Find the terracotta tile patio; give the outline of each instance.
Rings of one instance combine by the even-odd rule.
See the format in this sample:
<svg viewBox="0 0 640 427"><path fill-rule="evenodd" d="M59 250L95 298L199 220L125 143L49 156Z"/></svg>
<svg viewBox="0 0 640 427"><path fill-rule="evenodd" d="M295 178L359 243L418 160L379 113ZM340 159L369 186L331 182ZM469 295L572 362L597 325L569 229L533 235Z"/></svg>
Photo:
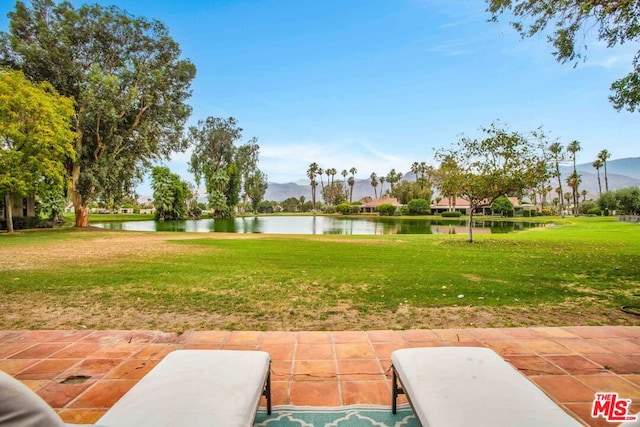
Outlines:
<svg viewBox="0 0 640 427"><path fill-rule="evenodd" d="M167 354L176 349L227 349L268 351L272 357L272 393L274 405L337 406L356 404L390 405L391 395L389 368L391 351L411 347L462 345L490 347L529 378L571 414L591 426L613 426L602 418L592 419L590 412L595 392L617 392L623 398L632 399L632 412L640 412L640 327L565 327L559 328L469 329L388 331L307 332L190 331L180 335L155 331L0 331L0 369L21 380L57 410L65 421L75 423L93 423Z"/></svg>

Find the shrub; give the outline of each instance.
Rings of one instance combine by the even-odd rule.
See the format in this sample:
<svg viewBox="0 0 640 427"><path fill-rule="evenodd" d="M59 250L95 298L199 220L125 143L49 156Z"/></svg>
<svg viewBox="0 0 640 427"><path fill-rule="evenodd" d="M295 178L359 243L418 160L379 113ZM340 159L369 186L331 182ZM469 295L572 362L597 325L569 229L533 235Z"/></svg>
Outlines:
<svg viewBox="0 0 640 427"><path fill-rule="evenodd" d="M406 206L402 206L400 209L400 213L402 216L406 216L410 215L410 211L408 207Z"/></svg>
<svg viewBox="0 0 640 427"><path fill-rule="evenodd" d="M450 218L454 218L461 217L461 215L462 215L460 211L455 211L451 212L444 212L440 215L443 217Z"/></svg>
<svg viewBox="0 0 640 427"><path fill-rule="evenodd" d="M349 206L349 213L353 215L354 214L360 214L361 204L353 204Z"/></svg>
<svg viewBox="0 0 640 427"><path fill-rule="evenodd" d="M553 215L553 211L549 208L546 208L546 207L541 210L541 214L545 216L549 216Z"/></svg>
<svg viewBox="0 0 640 427"><path fill-rule="evenodd" d="M491 210L496 213L506 216L513 216L514 207L510 200L505 196L501 196L496 198L491 205Z"/></svg>
<svg viewBox="0 0 640 427"><path fill-rule="evenodd" d="M345 215L349 213L350 211L350 207L349 203L345 202L343 203L341 203L335 206L335 210L339 213L343 215Z"/></svg>
<svg viewBox="0 0 640 427"><path fill-rule="evenodd" d="M376 209L379 214L383 216L391 216L395 215L396 210L395 206L389 203L386 203L379 205Z"/></svg>
<svg viewBox="0 0 640 427"><path fill-rule="evenodd" d="M13 217L13 229L16 230L43 228L51 227L53 224L49 224L44 220L38 217ZM0 222L0 229L5 230L7 229L7 221L3 219Z"/></svg>
<svg viewBox="0 0 640 427"><path fill-rule="evenodd" d="M602 212L601 211L599 208L595 207L588 209L587 212L588 215L593 215L600 216Z"/></svg>
<svg viewBox="0 0 640 427"><path fill-rule="evenodd" d="M414 199L409 201L407 205L408 210L410 215L423 215L427 214L430 210L430 206L428 201L424 199Z"/></svg>

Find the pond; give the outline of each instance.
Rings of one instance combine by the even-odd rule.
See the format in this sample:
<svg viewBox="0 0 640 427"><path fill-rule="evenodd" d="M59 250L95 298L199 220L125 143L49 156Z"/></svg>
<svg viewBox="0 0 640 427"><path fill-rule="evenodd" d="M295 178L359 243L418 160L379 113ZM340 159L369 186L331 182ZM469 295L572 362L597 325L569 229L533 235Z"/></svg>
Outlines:
<svg viewBox="0 0 640 427"><path fill-rule="evenodd" d="M229 219L208 219L160 222L151 220L145 221L96 222L91 225L111 230L140 231L214 232L281 234L332 234L355 235L410 234L466 234L468 230L468 220L442 220L404 219L373 217L361 218L348 218L329 216L263 216L261 217L248 217ZM545 225L538 223L501 221L497 220L475 220L473 232L479 234L506 233Z"/></svg>

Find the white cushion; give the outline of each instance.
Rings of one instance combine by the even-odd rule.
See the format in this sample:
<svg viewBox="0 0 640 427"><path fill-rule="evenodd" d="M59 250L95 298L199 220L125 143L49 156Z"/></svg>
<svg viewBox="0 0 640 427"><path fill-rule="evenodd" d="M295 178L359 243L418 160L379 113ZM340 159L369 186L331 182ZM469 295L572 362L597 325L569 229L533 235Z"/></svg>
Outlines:
<svg viewBox="0 0 640 427"><path fill-rule="evenodd" d="M535 385L490 349L478 347L437 347L396 350L392 354L392 362L404 389L414 408L416 415L425 427L494 427L507 426L530 427L552 426L558 427L583 425L566 413Z"/></svg>
<svg viewBox="0 0 640 427"><path fill-rule="evenodd" d="M0 371L0 426L7 427L64 427L63 421L47 403L34 392L22 383L4 372Z"/></svg>
<svg viewBox="0 0 640 427"><path fill-rule="evenodd" d="M202 350L179 350L169 354L128 392L99 420L98 424L111 427L178 426L209 426L244 427L252 425L268 373L270 358L269 353L257 351Z"/></svg>

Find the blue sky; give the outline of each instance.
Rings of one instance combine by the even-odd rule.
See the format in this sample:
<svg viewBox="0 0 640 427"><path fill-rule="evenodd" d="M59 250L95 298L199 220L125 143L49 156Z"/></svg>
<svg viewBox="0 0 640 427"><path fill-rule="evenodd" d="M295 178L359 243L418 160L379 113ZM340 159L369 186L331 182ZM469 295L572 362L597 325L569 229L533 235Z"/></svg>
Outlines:
<svg viewBox="0 0 640 427"><path fill-rule="evenodd" d="M453 145L461 136L480 137L479 128L498 120L513 130L527 132L542 126L552 138L566 144L577 139L584 149L578 154L578 163L593 161L598 151L607 148L614 159L639 156L640 114L615 111L608 100L610 82L628 73L637 45L608 49L596 41L589 43L587 62L575 67L556 63L543 36L521 40L505 19L498 23L489 23L483 0L326 0L320 1L290 0L238 1L110 0L97 3L115 5L135 15L164 22L184 53L197 67L190 104L194 107L190 125L209 116L237 118L243 130L243 142L257 136L261 149L260 166L272 182L304 180L309 163L316 161L322 168L358 169L357 178L366 178L373 172L386 175L391 168L406 173L414 161L433 163L433 150ZM194 180L187 170L190 153L177 153L166 165L189 181ZM14 8L14 1L0 0L0 30L9 27L5 14ZM139 193L150 194L147 182L139 187Z"/></svg>

